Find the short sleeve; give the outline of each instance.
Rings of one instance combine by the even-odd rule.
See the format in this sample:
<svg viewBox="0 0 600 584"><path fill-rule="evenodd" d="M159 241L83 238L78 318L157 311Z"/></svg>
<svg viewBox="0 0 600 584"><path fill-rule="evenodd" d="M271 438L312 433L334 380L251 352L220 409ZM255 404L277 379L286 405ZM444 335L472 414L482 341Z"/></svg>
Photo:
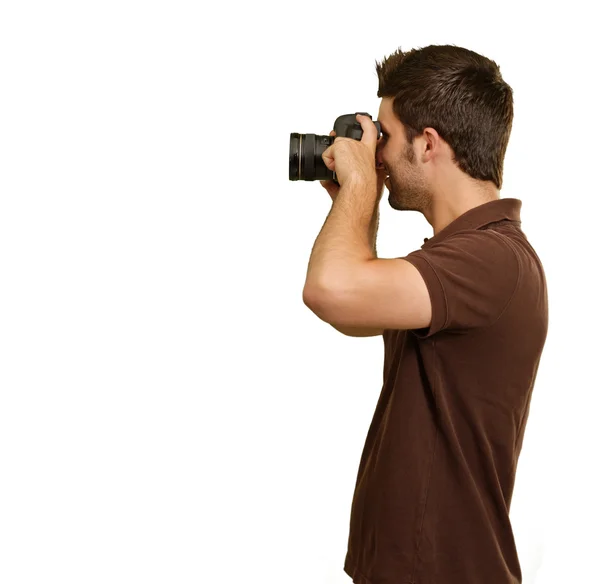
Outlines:
<svg viewBox="0 0 600 584"><path fill-rule="evenodd" d="M435 244L410 253L402 258L416 267L426 283L432 303L432 321L429 327L411 330L419 338L427 338L441 331L459 331L488 326L497 320L510 302L519 278L519 266L516 254L502 235L490 230L473 229L456 233Z"/></svg>

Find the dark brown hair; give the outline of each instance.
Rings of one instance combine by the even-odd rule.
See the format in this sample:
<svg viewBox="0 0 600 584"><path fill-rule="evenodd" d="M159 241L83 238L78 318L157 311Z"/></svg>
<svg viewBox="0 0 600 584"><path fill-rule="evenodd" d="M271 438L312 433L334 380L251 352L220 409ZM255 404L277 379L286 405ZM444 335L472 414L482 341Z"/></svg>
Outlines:
<svg viewBox="0 0 600 584"><path fill-rule="evenodd" d="M513 89L502 79L499 66L493 61L470 50L452 45L430 45L425 47L404 52L399 49L380 63L376 62L376 70L379 80L378 97L393 97L393 111L404 126L407 140L411 145L415 137L421 135L425 127L433 127L454 151L454 160L459 168L474 179L494 182L498 189L502 187L503 164L512 126L513 114Z"/></svg>

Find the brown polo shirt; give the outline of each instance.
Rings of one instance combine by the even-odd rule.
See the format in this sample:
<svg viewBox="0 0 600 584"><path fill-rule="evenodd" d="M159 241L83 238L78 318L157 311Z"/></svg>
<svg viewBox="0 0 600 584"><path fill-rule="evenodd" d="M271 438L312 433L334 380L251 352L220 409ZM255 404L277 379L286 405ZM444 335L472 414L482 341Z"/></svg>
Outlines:
<svg viewBox="0 0 600 584"><path fill-rule="evenodd" d="M509 514L518 458L520 453L535 379L548 328L548 304L546 282L542 263L520 227L520 199L508 198L486 202L464 213L406 257L423 275L432 301L432 322L429 328L410 330L385 330L383 385L362 453L351 510L348 548L343 570L358 584L517 584L523 581Z"/></svg>

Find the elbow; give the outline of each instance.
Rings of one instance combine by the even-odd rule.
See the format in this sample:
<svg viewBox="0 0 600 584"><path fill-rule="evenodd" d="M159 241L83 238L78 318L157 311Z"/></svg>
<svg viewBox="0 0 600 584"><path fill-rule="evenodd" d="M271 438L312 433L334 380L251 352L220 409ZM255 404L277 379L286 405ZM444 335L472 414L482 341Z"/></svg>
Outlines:
<svg viewBox="0 0 600 584"><path fill-rule="evenodd" d="M303 300L306 306L323 321L328 323L335 327L339 323L338 320L340 317L342 296L333 289L323 286L313 287L305 286L303 293Z"/></svg>
<svg viewBox="0 0 600 584"><path fill-rule="evenodd" d="M322 302L323 293L322 289L316 287L311 285L306 284L304 287L302 297L304 304L311 309Z"/></svg>
<svg viewBox="0 0 600 584"><path fill-rule="evenodd" d="M304 304L313 312L323 320L326 320L327 308L329 304L330 293L322 286L310 285L306 284L303 290L303 296L302 296Z"/></svg>

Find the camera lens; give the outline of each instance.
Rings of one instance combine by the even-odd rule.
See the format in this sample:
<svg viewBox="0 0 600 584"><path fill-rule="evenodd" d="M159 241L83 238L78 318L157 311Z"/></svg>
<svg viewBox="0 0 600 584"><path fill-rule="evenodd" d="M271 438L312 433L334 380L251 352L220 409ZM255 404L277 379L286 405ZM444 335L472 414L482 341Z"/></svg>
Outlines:
<svg viewBox="0 0 600 584"><path fill-rule="evenodd" d="M333 143L335 136L324 136L313 134L308 134L290 133L290 140L289 163L289 180L333 180L334 172L327 169L322 157L323 152Z"/></svg>

